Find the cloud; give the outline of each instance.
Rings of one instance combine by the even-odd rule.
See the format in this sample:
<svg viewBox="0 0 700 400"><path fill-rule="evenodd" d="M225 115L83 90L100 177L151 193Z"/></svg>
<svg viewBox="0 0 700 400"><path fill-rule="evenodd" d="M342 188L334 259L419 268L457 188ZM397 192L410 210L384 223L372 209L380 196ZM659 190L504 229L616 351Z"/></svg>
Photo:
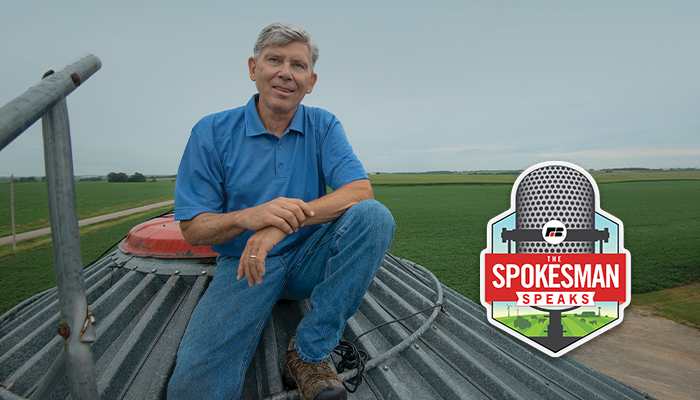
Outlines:
<svg viewBox="0 0 700 400"><path fill-rule="evenodd" d="M697 157L700 163L700 148L680 148L658 149L633 149L622 147L613 148L590 150L563 152L546 152L536 154L541 157L553 158L586 159L599 159L603 160L620 159L636 159L634 160L653 158L690 157Z"/></svg>
<svg viewBox="0 0 700 400"><path fill-rule="evenodd" d="M503 151L512 149L512 147L502 146L453 146L449 147L439 147L427 149L410 149L398 150L393 154L400 155L431 154L443 154L441 155L453 154L468 151Z"/></svg>

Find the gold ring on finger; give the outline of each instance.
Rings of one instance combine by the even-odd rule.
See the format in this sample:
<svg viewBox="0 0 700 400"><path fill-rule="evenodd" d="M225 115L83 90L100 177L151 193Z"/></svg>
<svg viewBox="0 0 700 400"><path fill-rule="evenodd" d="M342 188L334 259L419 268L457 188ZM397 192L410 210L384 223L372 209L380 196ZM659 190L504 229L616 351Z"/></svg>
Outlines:
<svg viewBox="0 0 700 400"><path fill-rule="evenodd" d="M256 255L251 255L250 257L251 259L255 259L256 257Z"/></svg>

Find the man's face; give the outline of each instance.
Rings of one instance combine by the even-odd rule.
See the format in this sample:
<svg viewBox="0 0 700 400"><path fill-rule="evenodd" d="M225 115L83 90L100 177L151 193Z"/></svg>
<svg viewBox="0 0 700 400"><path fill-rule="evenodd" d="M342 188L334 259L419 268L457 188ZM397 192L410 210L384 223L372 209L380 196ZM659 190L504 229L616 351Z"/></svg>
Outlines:
<svg viewBox="0 0 700 400"><path fill-rule="evenodd" d="M282 46L269 45L263 48L256 61L252 56L249 60L249 71L251 80L256 81L256 86L260 94L258 105L259 113L267 115L284 115L293 114L299 104L307 93L311 93L317 78L316 74L312 72L310 60L310 51L306 44L299 42L292 42Z"/></svg>

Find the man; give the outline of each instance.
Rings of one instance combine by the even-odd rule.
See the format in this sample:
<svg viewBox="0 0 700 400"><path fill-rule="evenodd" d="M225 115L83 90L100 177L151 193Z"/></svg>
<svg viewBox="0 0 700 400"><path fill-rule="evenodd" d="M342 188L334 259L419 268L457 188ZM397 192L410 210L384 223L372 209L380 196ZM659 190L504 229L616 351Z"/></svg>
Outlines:
<svg viewBox="0 0 700 400"><path fill-rule="evenodd" d="M301 321L287 351L286 368L298 384L301 399L346 399L347 392L328 364L328 359L343 333L347 319L355 313L391 242L395 226L389 211L374 199L367 175L348 142L340 122L330 112L300 104L305 95L311 93L318 78L314 70L319 51L306 31L287 24L272 24L261 31L248 62L250 78L255 82L258 92L246 106L204 117L193 129L178 171L175 198L175 211L184 237L191 245L211 245L218 253L216 274L193 313L178 352L176 367L168 387L168 399L236 399L240 397L245 374L272 308L279 299L310 299L311 310ZM334 190L326 195L326 183Z"/></svg>

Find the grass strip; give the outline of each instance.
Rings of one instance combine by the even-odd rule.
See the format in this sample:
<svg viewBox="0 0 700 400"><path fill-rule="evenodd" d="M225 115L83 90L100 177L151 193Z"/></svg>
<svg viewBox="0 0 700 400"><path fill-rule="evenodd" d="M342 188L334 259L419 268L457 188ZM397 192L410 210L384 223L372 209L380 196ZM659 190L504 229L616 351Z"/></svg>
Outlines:
<svg viewBox="0 0 700 400"><path fill-rule="evenodd" d="M700 329L700 282L694 282L694 283L664 290L634 295L633 294L631 304L633 309L663 317L696 329Z"/></svg>

